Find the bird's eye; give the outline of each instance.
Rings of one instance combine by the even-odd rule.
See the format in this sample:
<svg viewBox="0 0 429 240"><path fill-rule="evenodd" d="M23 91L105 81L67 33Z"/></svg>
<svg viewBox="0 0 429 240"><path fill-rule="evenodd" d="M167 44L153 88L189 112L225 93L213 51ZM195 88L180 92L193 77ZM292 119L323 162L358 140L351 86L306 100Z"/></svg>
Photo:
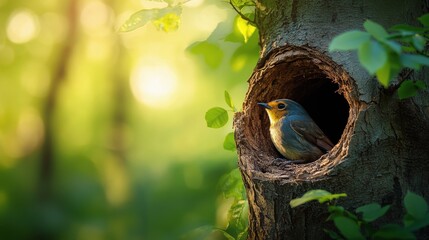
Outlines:
<svg viewBox="0 0 429 240"><path fill-rule="evenodd" d="M281 103L277 105L277 107L280 111L281 110L285 109L286 105L282 103Z"/></svg>

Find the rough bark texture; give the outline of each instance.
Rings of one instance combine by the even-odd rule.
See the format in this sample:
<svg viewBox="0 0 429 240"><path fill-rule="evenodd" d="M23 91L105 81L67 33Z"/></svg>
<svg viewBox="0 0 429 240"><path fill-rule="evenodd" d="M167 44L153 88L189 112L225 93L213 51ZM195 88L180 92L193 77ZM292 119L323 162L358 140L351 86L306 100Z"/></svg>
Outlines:
<svg viewBox="0 0 429 240"><path fill-rule="evenodd" d="M337 53L327 53L327 46L334 36L347 30L362 28L363 21L368 18L387 26L405 22L415 24L415 19L427 9L428 3L420 0L405 1L322 0L257 0L256 20L260 31L261 58L249 80L249 86L242 112L236 114L234 123L240 166L249 201L249 239L317 239L326 238L322 230L326 225L326 209L318 204L309 204L293 209L289 207L290 200L299 196L311 189L325 189L334 193L347 192L348 198L339 202L349 210L371 202L393 205L386 218L400 220L403 214L402 201L408 189L429 199L429 91L423 91L411 99L400 101L394 93L389 93L379 86L376 80L365 72L358 62L356 54L347 52ZM300 102L322 129L336 144L332 150L315 162L304 164L289 164L276 160L280 155L275 149L269 137L269 122L264 110L257 106L256 102L266 102L278 98L289 98ZM427 70L411 76L411 78L424 79L429 86ZM429 237L428 230L419 232L421 238Z"/></svg>

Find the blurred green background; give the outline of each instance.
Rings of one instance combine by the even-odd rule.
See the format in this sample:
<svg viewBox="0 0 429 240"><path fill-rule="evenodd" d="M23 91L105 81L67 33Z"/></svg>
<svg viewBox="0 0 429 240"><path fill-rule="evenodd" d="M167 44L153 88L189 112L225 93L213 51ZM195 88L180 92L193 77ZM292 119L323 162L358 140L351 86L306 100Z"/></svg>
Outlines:
<svg viewBox="0 0 429 240"><path fill-rule="evenodd" d="M239 41L225 41L225 36L234 34L235 13L227 2L216 0L193 0L184 4L178 31L167 32L157 30L153 23L127 33L119 33L118 28L135 12L143 8L164 7L163 3L137 0L93 0L44 1L0 0L0 239L192 239L190 232L203 226L224 228L231 201L223 197L219 190L219 179L237 166L236 152L223 150L222 145L225 135L232 130L231 123L218 130L207 128L203 115L210 107L224 106L224 90L228 90L237 106L241 105L247 87L246 82L257 60L258 49L256 35L246 44ZM189 50L192 45L208 38L216 47L214 54L211 49Z"/></svg>

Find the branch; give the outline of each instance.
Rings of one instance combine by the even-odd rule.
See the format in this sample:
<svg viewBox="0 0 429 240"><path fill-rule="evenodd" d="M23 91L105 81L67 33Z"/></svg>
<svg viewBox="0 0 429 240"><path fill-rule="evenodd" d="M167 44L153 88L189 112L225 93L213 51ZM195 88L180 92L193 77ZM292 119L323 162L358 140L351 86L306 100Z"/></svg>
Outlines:
<svg viewBox="0 0 429 240"><path fill-rule="evenodd" d="M387 90L390 94L391 94L398 90L398 89L405 80L409 78L412 73L414 73L414 70L409 69L405 69L407 70L403 71L403 74L399 79L397 83L391 85Z"/></svg>
<svg viewBox="0 0 429 240"><path fill-rule="evenodd" d="M252 20L246 16L241 12L240 11L232 2L232 0L229 0L230 5L232 6L235 11L239 14L239 16L253 25L255 24L254 21L255 20Z"/></svg>

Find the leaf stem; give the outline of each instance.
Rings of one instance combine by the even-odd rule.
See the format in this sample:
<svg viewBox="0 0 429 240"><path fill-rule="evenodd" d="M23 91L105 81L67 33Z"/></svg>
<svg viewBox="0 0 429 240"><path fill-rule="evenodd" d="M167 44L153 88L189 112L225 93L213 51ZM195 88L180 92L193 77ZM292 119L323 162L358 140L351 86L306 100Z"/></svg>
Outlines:
<svg viewBox="0 0 429 240"><path fill-rule="evenodd" d="M232 7L239 15L239 16L253 25L255 25L254 20L252 20L246 16L241 12L240 11L232 2L232 0L229 0L229 2Z"/></svg>

